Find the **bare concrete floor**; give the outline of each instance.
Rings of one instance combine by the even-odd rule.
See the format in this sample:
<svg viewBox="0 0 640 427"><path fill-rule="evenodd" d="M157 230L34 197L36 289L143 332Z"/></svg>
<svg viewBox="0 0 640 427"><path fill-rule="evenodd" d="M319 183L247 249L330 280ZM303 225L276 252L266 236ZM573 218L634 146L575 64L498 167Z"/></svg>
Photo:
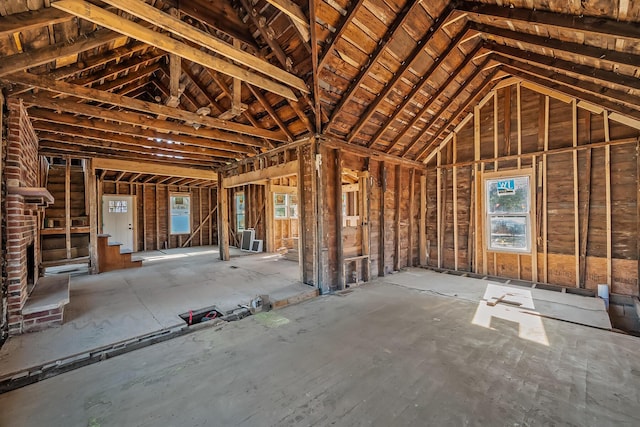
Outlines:
<svg viewBox="0 0 640 427"><path fill-rule="evenodd" d="M233 309L239 304L246 304L258 294L267 294L281 298L308 291L311 287L298 283L298 264L270 254L247 254L233 248L231 262L219 262L217 247L209 246L140 253L135 255L145 259L141 268L122 270L95 275L75 276L71 279L70 303L66 306L64 324L60 327L10 338L0 350L0 376L33 366L155 331L183 323L178 314L214 305L223 310Z"/></svg>
<svg viewBox="0 0 640 427"><path fill-rule="evenodd" d="M480 325L475 321L479 310L484 311L487 303L431 294L401 286L382 283L360 287L342 296L324 296L301 304L200 331L62 375L0 396L0 425L31 426L277 426L338 425L342 426L547 425L599 426L640 425L640 342L638 338L541 317L540 328L523 334L520 320L507 320L504 307L490 307L488 323ZM539 341L543 333L547 343Z"/></svg>

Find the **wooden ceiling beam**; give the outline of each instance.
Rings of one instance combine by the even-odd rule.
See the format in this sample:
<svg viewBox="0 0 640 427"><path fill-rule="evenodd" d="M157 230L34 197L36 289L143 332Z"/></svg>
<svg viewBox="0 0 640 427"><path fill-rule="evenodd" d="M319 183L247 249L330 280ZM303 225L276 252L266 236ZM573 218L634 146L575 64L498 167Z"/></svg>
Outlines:
<svg viewBox="0 0 640 427"><path fill-rule="evenodd" d="M97 148L84 147L80 145L76 145L44 141L42 141L38 152L42 155L62 157L60 156L67 156L75 158L91 158L102 161L129 162L138 165L138 169L148 166L167 170L176 166L176 159L157 156L142 155L131 153L114 152ZM214 163L209 161L205 162L186 159L181 160L182 168L194 171L209 171Z"/></svg>
<svg viewBox="0 0 640 427"><path fill-rule="evenodd" d="M266 18L264 21L257 10L251 6L247 0L240 0L241 5L246 12L248 17L257 28L262 37L270 48L280 65L290 72L297 73L296 67L291 58L288 57L275 38L271 36L269 30L266 25ZM298 101L288 100L290 105L309 130L310 132L314 132L315 130L304 113L303 109ZM306 93L301 93L301 97L311 108L315 115L318 110L311 101L309 97ZM321 129L317 127L317 133ZM320 109L321 118L323 113ZM314 90L314 94L319 92Z"/></svg>
<svg viewBox="0 0 640 427"><path fill-rule="evenodd" d="M500 71L500 66L493 68L476 89L467 99L466 102L462 103L459 107L450 117L445 124L443 124L417 154L414 158L417 162L422 160L429 149L436 143L439 136L446 131L448 127L453 125L459 116L472 104L479 101L485 94L488 88L491 88L498 82L492 78ZM427 133L428 128L425 128L422 133L417 139L421 139ZM444 107L439 114L438 119L446 109ZM448 103L447 108L452 104ZM432 123L435 123L435 119Z"/></svg>
<svg viewBox="0 0 640 427"><path fill-rule="evenodd" d="M454 102L459 101L459 98L478 76L482 76L482 74L486 69L484 67L477 67L473 74L466 79L465 83L460 86L456 91L440 108L438 112L430 120L423 130L410 141L405 147L405 148L401 154L401 157L405 158L413 148L417 145L420 140L435 123L436 125L449 108ZM489 77L491 77L498 71L499 67L494 67L492 71L490 71ZM479 86L478 90L485 85L483 84ZM417 160L419 156L417 156L413 159ZM444 120L450 122L449 118ZM483 82L488 80L483 78Z"/></svg>
<svg viewBox="0 0 640 427"><path fill-rule="evenodd" d="M288 99L297 99L292 90L288 87L223 60L208 54L198 49L112 13L90 3L80 0L60 0L52 4L53 7L64 10L77 16L120 33L149 44L163 50L204 66L214 69L228 75L250 83Z"/></svg>
<svg viewBox="0 0 640 427"><path fill-rule="evenodd" d="M166 153L161 150L151 150L112 142L108 146L99 142L87 139L56 134L43 134L38 144L43 148L52 148L73 151L80 153L101 155L108 154L117 154L129 156L138 159L144 158L148 160L163 159L172 161L178 164L195 162L202 165L211 164L212 158L207 156L189 155L184 155L176 153Z"/></svg>
<svg viewBox="0 0 640 427"><path fill-rule="evenodd" d="M247 86L256 99L265 110L272 118L280 129L284 132L290 143L295 139L292 133L291 133L286 125L278 115L276 111L273 109L269 102L265 97L260 91L259 89L247 84Z"/></svg>
<svg viewBox="0 0 640 427"><path fill-rule="evenodd" d="M118 89L137 80L139 80L152 74L160 68L160 65L157 61L156 63L143 67L139 70L134 72L130 72L124 76L117 78L113 80L107 81L100 85L93 86L93 89L98 90L110 92Z"/></svg>
<svg viewBox="0 0 640 427"><path fill-rule="evenodd" d="M187 63L183 62L182 67L184 73L192 82L198 90L204 95L208 102L210 106L214 108L220 114L226 111L209 92L206 88L203 87L198 77L194 75L190 67Z"/></svg>
<svg viewBox="0 0 640 427"><path fill-rule="evenodd" d="M166 30L177 36L181 37L227 58L261 73L308 94L309 89L301 78L277 67L266 61L239 48L224 42L219 39L208 34L140 0L105 0L103 1Z"/></svg>
<svg viewBox="0 0 640 427"><path fill-rule="evenodd" d="M616 51L588 45L559 40L541 36L504 29L498 27L474 23L470 23L470 28L474 29L482 33L484 38L489 40L498 41L495 39L509 40L524 48L522 44L539 48L553 52L560 52L573 57L587 57L610 66L616 66L620 64L635 68L640 64L640 55ZM555 53L551 53L556 57Z"/></svg>
<svg viewBox="0 0 640 427"><path fill-rule="evenodd" d="M55 142L90 148L98 148L104 150L110 150L121 151L144 155L165 157L174 159L174 161L179 162L183 159L200 161L205 162L213 160L213 156L183 152L178 152L152 147L145 147L140 145L125 143L115 140L107 141L50 132L39 132L38 136L41 141Z"/></svg>
<svg viewBox="0 0 640 427"><path fill-rule="evenodd" d="M230 2L215 0L199 0L179 1L177 0L172 2L173 6L179 9L180 12L232 37L241 41L255 52L259 51L259 47L250 32L248 28L237 15L236 11L232 8Z"/></svg>
<svg viewBox="0 0 640 427"><path fill-rule="evenodd" d="M111 110L66 100L54 99L39 95L33 95L21 96L25 104L31 107L35 106L56 111L64 111L70 113L93 117L100 120L107 120L142 127L143 129L150 128L162 132L173 133L211 139L218 141L223 141L255 147L267 147L262 140L244 135L203 127L196 129L192 126L170 121L163 121L150 116L133 112Z"/></svg>
<svg viewBox="0 0 640 427"><path fill-rule="evenodd" d="M364 2L364 0L357 0L351 7L351 8L340 24L340 25L336 30L331 39L328 46L326 46L318 62L318 73L323 69L326 62L335 49L337 43L342 37L347 28L351 23L357 14L358 11ZM315 22L312 24L317 25Z"/></svg>
<svg viewBox="0 0 640 427"><path fill-rule="evenodd" d="M91 85L98 81L111 79L123 73L137 69L165 55L164 51L154 50L121 62L115 63L101 70L82 77L66 81L69 83L76 84L84 86Z"/></svg>
<svg viewBox="0 0 640 427"><path fill-rule="evenodd" d="M31 108L29 111L29 116L37 127L37 121L43 121L77 127L83 129L94 129L106 132L110 132L119 133L125 135L135 136L174 142L181 144L210 149L224 150L234 154L238 157L256 152L253 149L247 146L217 141L210 139L156 131L152 128L144 128L137 126L127 124L110 122L99 119L84 118L68 114L63 114L54 112L40 108Z"/></svg>
<svg viewBox="0 0 640 427"><path fill-rule="evenodd" d="M405 97L402 103L394 110L393 119L389 119L382 125L381 129L386 128L409 104L418 93L423 90L428 83L431 75L443 64L445 59L456 49L459 50L461 41L469 35L469 32L465 26L449 43L445 49L425 72L421 77L419 81ZM391 84L387 86L390 90L383 90L385 98L379 96L370 104L351 131L347 137L347 142L351 142L361 130L377 110L379 105L386 97L392 88ZM392 81L393 87L400 79L401 75L397 73ZM377 136L370 141L371 146L377 138ZM398 75L398 79L394 78Z"/></svg>
<svg viewBox="0 0 640 427"><path fill-rule="evenodd" d="M233 93L231 89L222 79L218 74L209 69L205 69L209 74L212 79L221 90L224 95L233 103ZM263 128L258 120L246 109L242 114L252 125L258 128ZM269 144L269 148L275 147L268 141L265 142Z"/></svg>
<svg viewBox="0 0 640 427"><path fill-rule="evenodd" d="M0 63L0 77L13 73L49 63L54 61L58 58L77 54L112 42L123 36L108 29L101 29L72 40L45 46L26 52L19 53L3 57Z"/></svg>
<svg viewBox="0 0 640 427"><path fill-rule="evenodd" d="M299 5L290 0L265 0L271 5L289 17L295 27L300 34L305 43L310 41L310 25L309 20L304 13Z"/></svg>
<svg viewBox="0 0 640 427"><path fill-rule="evenodd" d="M599 37L610 37L626 39L635 43L640 43L640 27L627 23L601 17L594 17L583 15L577 16L531 9L504 7L496 5L467 1L455 9L460 13L465 13L468 19L476 21L480 18L485 18L497 22L516 21L531 26L535 25L549 27L564 31L586 33L595 35Z"/></svg>
<svg viewBox="0 0 640 427"><path fill-rule="evenodd" d="M190 145L177 144L173 141L167 138L163 139L155 138L140 137L109 132L102 130L90 129L52 123L37 121L33 123L34 129L38 131L39 135L43 132L49 134L56 133L64 135L94 140L103 141L107 143L112 142L139 147L151 148L160 150L165 153L177 153L186 155L193 154L232 159L236 159L244 156L232 152L210 148L206 148Z"/></svg>
<svg viewBox="0 0 640 427"><path fill-rule="evenodd" d="M364 79L368 74L372 67L377 64L379 60L391 41L396 37L396 33L401 29L410 16L415 7L422 7L421 2L406 2L387 31L377 44L373 52L369 55L366 63L361 67L357 76L351 80L349 87L342 95L338 104L334 110L329 122L328 127L332 125L337 117L342 111L344 107L351 99L362 83ZM354 132L352 132L347 139L351 142ZM379 95L376 100L378 103L381 98ZM418 44L419 47L425 47L421 44ZM372 110L369 107L367 111Z"/></svg>
<svg viewBox="0 0 640 427"><path fill-rule="evenodd" d="M122 58L129 57L127 61L135 60L135 57L139 52L151 50L148 45L137 41L132 41L126 45L110 50L98 55L87 58L82 61L59 68L48 73L46 73L48 77L57 80L70 78L79 74L95 68L100 67L113 62L113 64L107 66L104 72L108 73L107 69L112 69L116 67ZM151 54L155 54L164 55L165 53L157 49L152 49ZM98 71L94 73L99 75L102 71ZM139 55L147 55L145 53Z"/></svg>
<svg viewBox="0 0 640 427"><path fill-rule="evenodd" d="M73 16L53 8L48 7L37 10L32 10L24 12L12 14L4 16L0 20L0 37L4 38L13 34L13 33L26 31L70 21L73 19Z"/></svg>
<svg viewBox="0 0 640 427"><path fill-rule="evenodd" d="M389 153L396 147L398 143L421 119L424 115L431 107L435 101L439 99L447 89L449 85L453 83L459 75L474 59L475 54L479 51L482 46L480 43L475 49L468 53L464 60L458 66L455 70L449 73L449 76L445 82L441 84L436 92L432 94L430 98L425 102L423 106L414 116L404 128L392 141L390 146L385 152ZM374 137L379 137L386 130L387 126L395 120L399 114L406 106L406 104L399 108L394 112L393 119L388 121L386 126L380 129ZM477 66L475 71L481 70L487 62L487 57L484 62ZM469 80L476 76L471 74Z"/></svg>
<svg viewBox="0 0 640 427"><path fill-rule="evenodd" d="M285 138L283 134L263 129L200 115L194 113L149 102L142 101L106 92L71 84L65 82L52 80L42 76L37 76L27 73L17 73L5 77L8 81L33 86L45 90L61 93L69 96L82 98L93 101L115 105L124 108L131 109L148 114L159 115L190 123L195 123L217 129L236 132L247 135L261 137L284 142Z"/></svg>
<svg viewBox="0 0 640 427"><path fill-rule="evenodd" d="M586 82L576 79L548 70L520 63L516 61L505 61L499 57L495 60L503 62L503 70L533 83L543 86L561 93L571 98L575 98L586 102L600 106L607 110L618 113L634 120L640 120L640 98L629 95L625 102L616 99L612 100L596 93L598 84L586 90L587 86ZM631 104L636 108L630 108ZM635 102L631 101L635 98Z"/></svg>
<svg viewBox="0 0 640 427"><path fill-rule="evenodd" d="M262 37L281 64L283 66L290 72L296 72L293 62L287 55L272 35L270 35L269 29L266 24L266 19L261 19L263 18L256 9L252 7L248 0L240 0L240 3L254 24L258 29Z"/></svg>
<svg viewBox="0 0 640 427"><path fill-rule="evenodd" d="M556 58L502 45L491 43L487 48L504 57L506 57L523 62L532 63L540 66L557 70L565 74L577 75L592 81L594 80L610 84L622 90L632 89L637 91L640 90L640 80L636 77L628 76L615 72L592 67ZM603 92L612 90L606 87L602 87ZM640 67L640 62L637 63Z"/></svg>

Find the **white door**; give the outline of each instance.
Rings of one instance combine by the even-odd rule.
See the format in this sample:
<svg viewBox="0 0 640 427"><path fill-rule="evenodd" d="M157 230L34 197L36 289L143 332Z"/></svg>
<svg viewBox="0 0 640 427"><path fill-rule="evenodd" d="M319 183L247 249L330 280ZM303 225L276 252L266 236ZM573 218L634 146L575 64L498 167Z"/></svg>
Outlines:
<svg viewBox="0 0 640 427"><path fill-rule="evenodd" d="M135 205L135 196L119 195L103 195L102 206L103 234L110 234L109 242L116 242L122 244L121 248L124 249L134 250L134 231L135 217L134 213Z"/></svg>

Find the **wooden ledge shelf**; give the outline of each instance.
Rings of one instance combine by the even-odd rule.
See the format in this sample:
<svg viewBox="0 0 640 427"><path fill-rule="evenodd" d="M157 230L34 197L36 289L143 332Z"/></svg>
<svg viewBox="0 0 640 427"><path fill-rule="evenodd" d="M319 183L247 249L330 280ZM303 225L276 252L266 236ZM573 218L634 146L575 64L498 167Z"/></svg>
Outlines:
<svg viewBox="0 0 640 427"><path fill-rule="evenodd" d="M40 235L53 235L60 234L64 235L66 233L65 228L61 227L57 227L53 228L44 228L40 230ZM90 226L79 226L77 227L71 227L70 230L71 234L78 233L90 233Z"/></svg>

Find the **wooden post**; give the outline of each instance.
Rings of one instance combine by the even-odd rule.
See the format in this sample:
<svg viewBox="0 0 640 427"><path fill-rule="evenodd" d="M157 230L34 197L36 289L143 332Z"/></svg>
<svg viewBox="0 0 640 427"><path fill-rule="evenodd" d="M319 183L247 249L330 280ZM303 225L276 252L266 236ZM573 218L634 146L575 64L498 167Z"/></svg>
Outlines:
<svg viewBox="0 0 640 427"><path fill-rule="evenodd" d="M202 209L203 205L202 192L202 188L200 187L198 188L199 210L199 223L202 223L203 215L203 211ZM201 246L203 245L202 226L200 226L199 235L199 240L198 245Z"/></svg>
<svg viewBox="0 0 640 427"><path fill-rule="evenodd" d="M548 283L548 217L547 213L548 197L547 165L547 152L549 148L549 97L547 94L544 99L544 150L545 154L543 154L543 174L542 178L543 184L543 201L542 205L543 213L543 278L544 283Z"/></svg>
<svg viewBox="0 0 640 427"><path fill-rule="evenodd" d="M584 174L586 181L586 188L584 194L584 200L582 212L582 224L580 236L580 288L586 288L586 268L587 264L586 259L588 244L588 235L590 212L591 188L592 153L592 148L587 148L585 154L585 170ZM587 144L591 144L591 113L587 112L585 123L585 129L587 136Z"/></svg>
<svg viewBox="0 0 640 427"><path fill-rule="evenodd" d="M419 265L423 266L427 264L426 241L426 218L427 208L426 210L427 200L426 196L427 186L426 175L422 174L420 177L420 211L419 234Z"/></svg>
<svg viewBox="0 0 640 427"><path fill-rule="evenodd" d="M316 225L313 237L315 252L313 259L314 279L318 288L320 293L324 294L323 283L322 265L323 243L323 229L322 196L321 192L322 188L320 183L321 177L321 158L317 141L313 137L311 148L312 176L312 187L313 219Z"/></svg>
<svg viewBox="0 0 640 427"><path fill-rule="evenodd" d="M213 236L212 221L212 217L210 214L208 221L208 229L209 233L208 240L208 245L213 245ZM211 187L209 187L208 190L208 212L212 212L212 203L213 191Z"/></svg>
<svg viewBox="0 0 640 427"><path fill-rule="evenodd" d="M160 232L159 203L159 187L156 183L155 188L155 220L156 242L156 250L161 250L160 237Z"/></svg>
<svg viewBox="0 0 640 427"><path fill-rule="evenodd" d="M530 186L530 190L533 198L532 202L532 207L533 213L530 217L531 225L531 258L532 282L536 283L538 278L537 269L538 262L537 255L537 237L538 233L537 228L538 225L536 220L537 216L537 207L538 203L537 196L537 159L535 155L532 158L532 174ZM520 255L518 255L519 267L518 271L520 279Z"/></svg>
<svg viewBox="0 0 640 427"><path fill-rule="evenodd" d="M607 262L606 272L607 276L607 283L611 288L612 282L612 222L611 199L611 176L610 153L610 144L605 147L605 190L606 212L606 232L607 240L606 244ZM608 111L603 112L604 125L605 141L610 142L610 130L609 126Z"/></svg>
<svg viewBox="0 0 640 427"><path fill-rule="evenodd" d="M482 227L483 222L481 218L482 213L481 204L481 175L478 166L478 162L481 156L480 149L481 145L480 132L480 107L476 105L474 108L474 161L477 162L473 164L474 172L474 180L473 185L475 189L474 214L476 220L474 230L475 235L474 244L474 260L475 272L479 273L479 262L478 258L480 251L484 249L484 244L481 239L482 233Z"/></svg>
<svg viewBox="0 0 640 427"><path fill-rule="evenodd" d="M71 260L71 225L70 204L70 200L71 192L70 188L71 172L71 161L70 157L66 157L65 160L65 236L66 258Z"/></svg>
<svg viewBox="0 0 640 427"><path fill-rule="evenodd" d="M98 273L97 235L98 235L97 220L97 213L98 207L96 199L97 195L97 184L95 171L92 164L93 163L92 159L88 159L85 166L88 173L88 182L85 183L85 190L87 194L89 209L88 211L89 217L90 235L89 240L90 274L94 274Z"/></svg>
<svg viewBox="0 0 640 427"><path fill-rule="evenodd" d="M385 245L386 235L385 228L386 230L385 221L385 198L387 183L387 172L384 162L380 162L380 182L381 188L380 193L380 208L379 212L380 216L379 220L380 224L379 241L379 251L378 276L382 277L385 276Z"/></svg>
<svg viewBox="0 0 640 427"><path fill-rule="evenodd" d="M346 284L346 278L344 275L344 263L343 230L342 199L342 158L340 149L334 149L334 170L336 175L335 180L334 196L335 198L335 213L336 239L337 263L338 285L339 289L344 289Z"/></svg>
<svg viewBox="0 0 640 427"><path fill-rule="evenodd" d="M454 267L455 271L458 271L459 263L458 259L459 255L458 234L458 206L457 175L457 167L455 166L452 169L453 176L452 181L453 191L452 189L453 197L453 216L454 250ZM452 144L453 146L453 160L454 166L457 161L457 135L454 131Z"/></svg>
<svg viewBox="0 0 640 427"><path fill-rule="evenodd" d="M308 238L304 224L306 224L306 215L303 202L306 198L304 192L304 178L305 164L303 160L303 151L302 147L297 147L297 157L299 169L297 179L298 218L298 233L299 275L300 281L304 283L308 282L304 265L306 258L305 250L309 246L307 240Z"/></svg>
<svg viewBox="0 0 640 427"><path fill-rule="evenodd" d="M413 266L413 241L414 243L413 234L415 229L414 224L415 194L415 171L412 167L409 171L410 177L409 214L408 234L407 265L409 267Z"/></svg>
<svg viewBox="0 0 640 427"><path fill-rule="evenodd" d="M494 171L498 171L498 161L497 159L499 155L498 127L498 104L497 91L494 91L493 98L493 119L494 141L494 160Z"/></svg>
<svg viewBox="0 0 640 427"><path fill-rule="evenodd" d="M437 155L436 181L437 187L437 191L436 195L437 199L437 213L436 211L437 219L437 264L438 268L442 268L442 228L441 226L443 222L442 213L442 169L440 169L441 163L441 152L442 151L438 150Z"/></svg>
<svg viewBox="0 0 640 427"><path fill-rule="evenodd" d="M399 271L401 266L400 262L401 250L401 240L400 236L401 230L401 199L402 195L401 171L401 165L397 164L395 168L395 186L394 190L395 196L395 212L394 253L394 271Z"/></svg>
<svg viewBox="0 0 640 427"><path fill-rule="evenodd" d="M98 234L102 233L103 231L102 217L103 213L103 202L102 198L103 194L103 182L101 178L97 177L97 230Z"/></svg>
<svg viewBox="0 0 640 427"><path fill-rule="evenodd" d="M576 288L580 288L580 238L579 215L579 197L578 154L577 150L573 150L572 154L573 166L574 219L574 241L575 275L575 284ZM578 142L577 115L577 102L574 98L572 101L572 146L577 148Z"/></svg>
<svg viewBox="0 0 640 427"><path fill-rule="evenodd" d="M271 181L270 179L265 187L265 229L266 243L265 241L266 252L275 252L274 229L274 204L273 199L274 195L271 189ZM300 201L300 194L299 197L299 205L302 205Z"/></svg>
<svg viewBox="0 0 640 427"><path fill-rule="evenodd" d="M218 173L218 207L217 211L218 215L218 221L219 249L220 259L224 261L229 261L230 257L229 248L229 220L228 197L228 192L223 183L223 177L222 173Z"/></svg>
<svg viewBox="0 0 640 427"><path fill-rule="evenodd" d="M145 185L143 183L141 186L142 208L142 214L143 222L142 226L143 246L143 250L146 251L148 250L147 239L147 226L146 203Z"/></svg>
<svg viewBox="0 0 640 427"><path fill-rule="evenodd" d="M521 85L519 81L516 86L517 92L516 91L517 99L516 97L517 117L517 150L518 156L522 155L522 121L521 90ZM517 162L518 169L522 168L521 167L521 159L519 156Z"/></svg>
<svg viewBox="0 0 640 427"><path fill-rule="evenodd" d="M359 179L359 203L360 221L362 229L362 255L368 256L361 262L364 262L364 275L363 280L366 282L370 281L371 277L370 268L370 241L369 208L369 171L361 172Z"/></svg>

